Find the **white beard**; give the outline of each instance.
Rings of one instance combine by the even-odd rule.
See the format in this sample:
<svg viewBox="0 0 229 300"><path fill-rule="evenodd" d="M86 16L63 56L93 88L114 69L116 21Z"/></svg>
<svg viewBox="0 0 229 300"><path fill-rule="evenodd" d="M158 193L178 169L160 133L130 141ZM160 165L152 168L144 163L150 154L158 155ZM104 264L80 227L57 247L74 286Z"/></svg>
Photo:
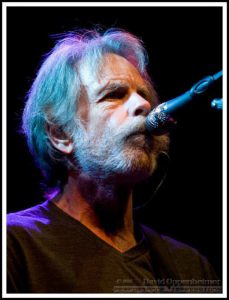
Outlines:
<svg viewBox="0 0 229 300"><path fill-rule="evenodd" d="M138 137L127 137L131 134L143 128L145 117L140 117L128 127L124 126L119 128L118 132L108 127L104 130L100 136L90 132L89 135L82 126L78 127L77 133L74 138L75 149L75 158L77 167L92 178L103 180L113 180L120 182L134 183L145 179L150 176L156 167L156 162L158 153L158 149L154 148L154 138L144 136Z"/></svg>

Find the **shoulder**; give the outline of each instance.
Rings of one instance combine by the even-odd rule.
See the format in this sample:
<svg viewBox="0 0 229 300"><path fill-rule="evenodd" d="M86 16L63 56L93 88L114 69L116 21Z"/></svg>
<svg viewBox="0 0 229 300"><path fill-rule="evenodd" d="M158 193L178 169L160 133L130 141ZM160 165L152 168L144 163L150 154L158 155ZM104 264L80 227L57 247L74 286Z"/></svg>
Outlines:
<svg viewBox="0 0 229 300"><path fill-rule="evenodd" d="M7 229L8 233L19 232L23 230L24 231L28 231L39 230L39 226L47 224L49 222L48 213L47 201L43 203L24 210L7 214Z"/></svg>
<svg viewBox="0 0 229 300"><path fill-rule="evenodd" d="M183 242L179 241L174 238L169 237L169 236L158 233L157 231L144 225L141 225L142 228L144 233L149 237L150 237L152 242L157 243L161 245L163 242L163 244L170 252L174 254L178 253L186 255L190 255L189 254L196 256L198 256L201 254L196 249L190 246Z"/></svg>
<svg viewBox="0 0 229 300"><path fill-rule="evenodd" d="M197 249L183 242L177 240L166 235L160 234L155 230L144 225L141 225L143 231L150 241L152 246L161 258L163 256L167 261L172 263L174 267L179 274L181 278L213 278L217 278L217 276L211 265L206 257L200 253Z"/></svg>

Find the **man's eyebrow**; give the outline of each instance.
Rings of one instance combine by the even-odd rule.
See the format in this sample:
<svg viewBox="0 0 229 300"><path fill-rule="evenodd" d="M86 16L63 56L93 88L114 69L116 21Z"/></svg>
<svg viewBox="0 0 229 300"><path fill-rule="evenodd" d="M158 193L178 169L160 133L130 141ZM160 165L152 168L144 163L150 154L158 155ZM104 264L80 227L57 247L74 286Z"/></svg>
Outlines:
<svg viewBox="0 0 229 300"><path fill-rule="evenodd" d="M110 81L106 83L106 84L99 88L97 92L96 93L97 96L100 96L107 92L114 91L120 89L128 89L129 87L130 86L126 83L121 81L116 81L110 82ZM154 101L153 98L152 87L146 83L145 84L141 84L137 86L137 93L138 93L142 96L143 96L152 106Z"/></svg>
<svg viewBox="0 0 229 300"><path fill-rule="evenodd" d="M96 93L98 96L102 94L107 91L112 91L116 90L120 88L125 89L126 87L126 90L129 86L128 84L121 82L117 81L115 82L109 82L107 83L99 89Z"/></svg>

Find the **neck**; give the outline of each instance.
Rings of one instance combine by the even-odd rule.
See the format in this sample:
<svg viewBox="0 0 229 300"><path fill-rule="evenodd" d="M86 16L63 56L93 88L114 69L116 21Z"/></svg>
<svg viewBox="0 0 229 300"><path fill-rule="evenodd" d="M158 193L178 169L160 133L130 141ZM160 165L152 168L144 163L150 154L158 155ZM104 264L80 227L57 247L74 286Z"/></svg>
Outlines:
<svg viewBox="0 0 229 300"><path fill-rule="evenodd" d="M130 187L117 185L113 183L103 182L98 182L90 178L84 174L81 174L76 177L75 175L70 175L67 183L64 188L63 193L54 198L56 205L84 225L99 237L120 251L123 252L134 246L136 242L134 235L134 229L132 209L132 192Z"/></svg>

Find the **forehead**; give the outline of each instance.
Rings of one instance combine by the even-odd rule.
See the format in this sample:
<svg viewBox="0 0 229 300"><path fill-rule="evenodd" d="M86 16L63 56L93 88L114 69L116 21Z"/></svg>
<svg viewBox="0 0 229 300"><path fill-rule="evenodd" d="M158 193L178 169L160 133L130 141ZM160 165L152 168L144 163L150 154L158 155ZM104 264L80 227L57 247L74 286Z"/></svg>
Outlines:
<svg viewBox="0 0 229 300"><path fill-rule="evenodd" d="M132 64L126 59L116 54L109 53L104 55L99 64L97 68L82 62L79 69L79 73L82 85L86 88L95 89L103 84L109 81L116 80L127 81L130 85L135 84L143 85L145 81L144 80L139 72L136 67Z"/></svg>
<svg viewBox="0 0 229 300"><path fill-rule="evenodd" d="M115 75L122 76L127 76L131 79L136 80L143 81L143 80L139 72L136 67L132 64L125 58L121 56L114 54L106 54L103 58L99 66L99 80L102 80L107 77L112 76L117 76Z"/></svg>

